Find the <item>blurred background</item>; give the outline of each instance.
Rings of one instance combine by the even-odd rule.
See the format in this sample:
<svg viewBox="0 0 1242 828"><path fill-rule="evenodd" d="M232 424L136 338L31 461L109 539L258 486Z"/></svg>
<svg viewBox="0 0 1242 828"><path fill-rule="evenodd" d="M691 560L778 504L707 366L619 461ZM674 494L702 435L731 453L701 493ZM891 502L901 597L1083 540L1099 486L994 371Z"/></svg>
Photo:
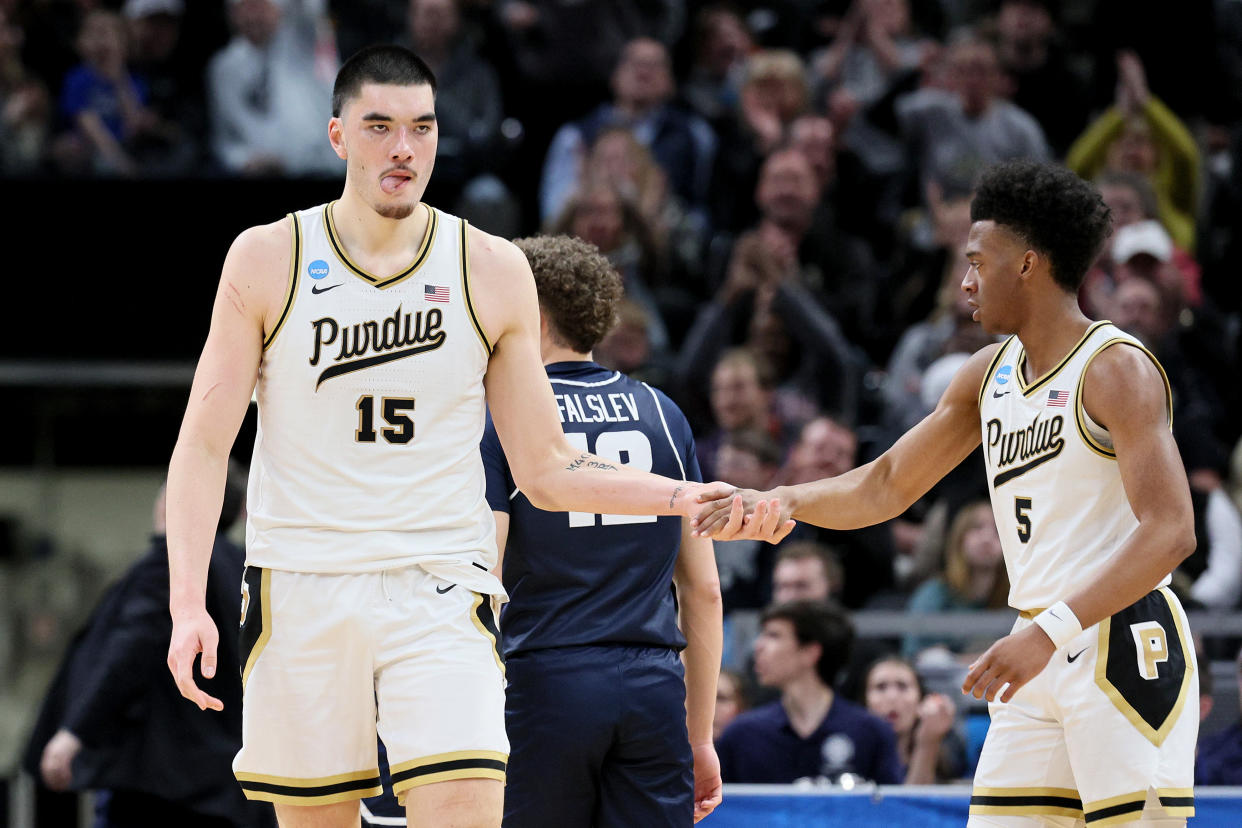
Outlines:
<svg viewBox="0 0 1242 828"><path fill-rule="evenodd" d="M49 788L38 767L47 757L35 724L65 728L49 698L64 693L73 709L75 647L124 624L108 614L134 605L117 591L161 543L159 494L226 249L242 229L339 196L344 168L325 140L332 80L341 60L369 42L397 42L415 49L438 74L439 156L425 200L501 236L566 231L595 243L623 273L627 294L619 325L595 353L599 361L664 388L693 422L704 475L759 488L835 475L871 459L929 411L965 355L988 343L960 298L971 184L986 165L1015 157L1057 160L1100 186L1116 227L1079 298L1091 318L1109 318L1141 339L1167 367L1174 388L1175 430L1195 496L1199 549L1176 574L1174 587L1192 613L1215 701L1204 735L1236 723L1242 570L1239 330L1242 320L1242 1L1232 0L739 0L0 0L0 192L7 209L0 344L0 628L0 811L14 824L91 825L90 801L51 790L125 787L81 771ZM861 665L883 653L902 653L932 688L950 689L974 654L1007 628L1006 583L980 459L975 455L899 520L851 533L803 527L779 549L742 542L717 545L729 627L725 662L746 683L759 614L789 579L850 609L860 639L840 690L862 700ZM162 675L127 663L131 696L94 716L136 728ZM952 694L967 751L981 739L980 712ZM253 444L253 411L234 450L243 465ZM155 636L138 648L162 665Z"/></svg>

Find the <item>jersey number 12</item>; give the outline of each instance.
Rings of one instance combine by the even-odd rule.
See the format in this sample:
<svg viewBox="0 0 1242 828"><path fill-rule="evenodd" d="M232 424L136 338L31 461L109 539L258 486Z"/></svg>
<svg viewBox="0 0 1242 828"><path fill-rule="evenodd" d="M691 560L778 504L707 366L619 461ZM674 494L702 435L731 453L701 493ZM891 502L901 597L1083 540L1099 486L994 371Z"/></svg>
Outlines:
<svg viewBox="0 0 1242 828"><path fill-rule="evenodd" d="M635 430L602 432L596 438L594 447L590 447L588 434L580 432L569 432L565 435L570 444L582 451L590 452L602 458L649 473L652 467L652 449L648 437L642 432ZM597 526L597 516L604 526L615 525L653 523L657 521L656 516L602 514L569 512L569 524L571 528L590 527Z"/></svg>

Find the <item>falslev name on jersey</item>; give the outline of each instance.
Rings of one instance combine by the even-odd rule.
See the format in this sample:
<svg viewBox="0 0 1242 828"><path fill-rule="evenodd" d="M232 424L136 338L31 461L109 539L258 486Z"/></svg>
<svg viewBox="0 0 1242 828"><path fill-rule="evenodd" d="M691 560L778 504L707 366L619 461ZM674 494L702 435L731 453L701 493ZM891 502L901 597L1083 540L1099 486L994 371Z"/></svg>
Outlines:
<svg viewBox="0 0 1242 828"><path fill-rule="evenodd" d="M574 423L627 422L640 420L639 407L632 393L615 393L603 394L590 393L586 394L554 394L562 423Z"/></svg>
<svg viewBox="0 0 1242 828"><path fill-rule="evenodd" d="M400 304L391 317L343 326L333 317L324 317L312 321L314 343L310 366L318 366L322 355L326 355L331 346L339 342L339 347L331 365L321 372L316 383L316 389L327 379L437 349L444 344L447 334L441 328L443 317L440 308L404 313Z"/></svg>
<svg viewBox="0 0 1242 828"><path fill-rule="evenodd" d="M1064 439L1060 436L1063 428L1063 416L1056 415L1049 419L1042 419L1042 411L1028 426L1007 432L999 418L992 418L987 423L987 447L989 464L1001 471L994 477L993 486L998 487L1057 457L1066 445ZM1022 465L1007 469L1005 468L1019 461Z"/></svg>

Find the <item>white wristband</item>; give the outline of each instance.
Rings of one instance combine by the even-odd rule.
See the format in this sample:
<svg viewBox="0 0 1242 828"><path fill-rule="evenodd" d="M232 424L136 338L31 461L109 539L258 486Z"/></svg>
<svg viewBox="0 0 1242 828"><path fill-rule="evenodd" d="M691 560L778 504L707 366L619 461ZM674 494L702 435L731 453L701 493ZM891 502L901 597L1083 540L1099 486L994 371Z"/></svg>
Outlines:
<svg viewBox="0 0 1242 828"><path fill-rule="evenodd" d="M1034 623L1040 626L1053 642L1055 647L1059 649L1082 632L1083 628L1073 611L1062 601L1045 610L1033 618Z"/></svg>

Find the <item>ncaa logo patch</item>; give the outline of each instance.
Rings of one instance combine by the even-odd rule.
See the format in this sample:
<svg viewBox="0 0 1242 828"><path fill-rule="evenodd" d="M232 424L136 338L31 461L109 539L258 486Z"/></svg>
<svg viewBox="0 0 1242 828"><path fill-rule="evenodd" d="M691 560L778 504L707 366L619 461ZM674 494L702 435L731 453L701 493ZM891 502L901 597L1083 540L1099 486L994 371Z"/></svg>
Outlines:
<svg viewBox="0 0 1242 828"><path fill-rule="evenodd" d="M329 267L327 262L321 259L317 259L309 263L307 267L307 273L313 279L317 280L325 278L329 275Z"/></svg>
<svg viewBox="0 0 1242 828"><path fill-rule="evenodd" d="M996 373L995 378L997 385L1004 385L1008 383L1013 369L1011 365L1003 365Z"/></svg>

